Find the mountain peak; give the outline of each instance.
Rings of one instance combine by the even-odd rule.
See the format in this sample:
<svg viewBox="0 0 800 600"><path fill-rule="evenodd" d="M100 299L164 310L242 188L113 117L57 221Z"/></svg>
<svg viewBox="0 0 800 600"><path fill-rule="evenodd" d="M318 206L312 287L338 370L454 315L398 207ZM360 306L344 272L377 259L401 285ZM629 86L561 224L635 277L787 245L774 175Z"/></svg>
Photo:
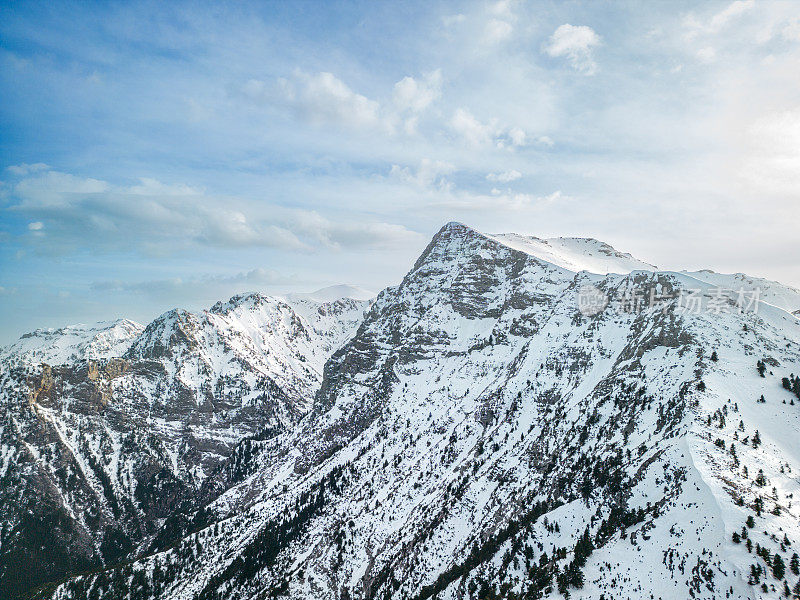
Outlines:
<svg viewBox="0 0 800 600"><path fill-rule="evenodd" d="M592 238L569 237L541 238L514 233L488 234L456 221L446 223L435 235L415 265L415 270L433 255L455 255L464 250L463 243L469 240L482 242L524 253L541 261L572 272L586 271L599 274L616 273L623 274L638 270L654 271L658 269L655 265L640 260L627 253L618 251L608 243ZM456 244L454 253L444 252L443 247ZM433 252L436 247L439 251Z"/></svg>
<svg viewBox="0 0 800 600"><path fill-rule="evenodd" d="M452 221L445 224L433 237L425 249L414 264L412 271L416 270L424 264L432 257L444 254L449 256L451 253L446 251L445 248L454 244L459 248L463 242L469 239L482 238L488 240L488 236L462 223L456 221ZM459 251L455 249L456 254Z"/></svg>
<svg viewBox="0 0 800 600"><path fill-rule="evenodd" d="M220 301L214 304L208 311L212 313L224 315L241 308L250 309L256 308L266 303L275 302L277 299L271 296L263 294L259 292L248 292L235 295L225 301Z"/></svg>
<svg viewBox="0 0 800 600"><path fill-rule="evenodd" d="M484 238L490 238L486 234L472 227L457 221L450 221L441 227L441 228L435 235L433 239L445 239L454 236L474 236Z"/></svg>
<svg viewBox="0 0 800 600"><path fill-rule="evenodd" d="M108 358L122 355L135 339L145 328L141 325L128 319L123 318L115 320L99 322L91 325L81 324L74 324L56 328L41 328L24 334L14 343L1 350L0 355L24 362L55 364L62 364L76 360Z"/></svg>
<svg viewBox="0 0 800 600"><path fill-rule="evenodd" d="M372 299L377 295L373 292L357 286L348 284L338 284L336 285L328 286L309 293L296 293L287 295L287 298L294 300L310 300L321 303L325 303L343 299L349 299L362 301Z"/></svg>

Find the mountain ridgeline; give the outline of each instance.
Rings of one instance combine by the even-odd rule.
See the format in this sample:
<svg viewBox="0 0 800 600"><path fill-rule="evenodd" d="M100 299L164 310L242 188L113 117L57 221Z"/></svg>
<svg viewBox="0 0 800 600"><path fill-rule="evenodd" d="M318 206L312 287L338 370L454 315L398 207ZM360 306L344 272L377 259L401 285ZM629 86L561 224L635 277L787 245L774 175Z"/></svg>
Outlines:
<svg viewBox="0 0 800 600"><path fill-rule="evenodd" d="M0 523L0 598L227 600L285 597L340 600L507 598L773 598L800 595L800 377L800 290L740 274L662 271L596 240L485 234L452 222L438 232L400 284L368 300L339 286L334 293L280 297L243 294L197 314L173 309L143 328L129 321L33 332L0 353Z"/></svg>

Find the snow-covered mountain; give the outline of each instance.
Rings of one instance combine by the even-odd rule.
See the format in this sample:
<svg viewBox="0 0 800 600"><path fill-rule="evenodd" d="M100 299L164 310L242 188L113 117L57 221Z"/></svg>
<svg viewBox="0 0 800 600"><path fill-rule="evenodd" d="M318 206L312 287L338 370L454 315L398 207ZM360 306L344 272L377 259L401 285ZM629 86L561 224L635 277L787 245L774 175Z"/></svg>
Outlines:
<svg viewBox="0 0 800 600"><path fill-rule="evenodd" d="M144 329L142 325L126 319L110 322L101 322L92 326L82 325L72 325L61 328L39 329L24 335L16 342L0 350L0 360L5 362L32 363L42 362L52 365L69 363L85 359L102 359L121 356Z"/></svg>
<svg viewBox="0 0 800 600"><path fill-rule="evenodd" d="M346 284L340 284L323 288L309 294L300 293L290 294L286 296L289 301L306 299L318 302L328 302L344 298L355 300L370 300L376 296L375 293L360 287Z"/></svg>
<svg viewBox="0 0 800 600"><path fill-rule="evenodd" d="M112 558L78 551L112 526L92 528L90 519L61 517L75 530L58 529L49 580L103 563L107 566L37 590L37 595L65 599L90 598L241 599L278 597L334 599L521 598L777 598L797 583L800 512L795 496L800 490L800 321L793 313L798 291L756 278L662 271L594 240L528 238L515 235L486 235L456 222L443 226L400 284L382 291L372 304L313 305L314 299L235 298L201 315L169 314L149 325L124 354L124 375L95 377L111 390L95 409L99 415L151 414L138 422L164 443L166 477L157 484L125 479L141 471L127 456L157 456L141 438L119 443L111 432L110 487L132 504L130 520L152 525L125 532L129 543ZM109 426L105 415L84 435L89 410L74 387L81 377L67 370L56 393L38 368L3 373L5 414L2 435L4 489L17 489L29 472L48 472L68 515L81 515L72 487L85 453L64 459L65 450L89 445ZM34 541L55 536L25 530L25 513L11 513L19 520L4 528L0 547L4 581L15 581L7 549L40 561ZM168 429L186 424L204 441L176 454L180 440ZM253 382L268 380L275 386L268 400L253 402ZM60 445L26 433L37 427L68 439ZM171 505L162 499L179 496L174 480L193 490ZM313 403L303 402L305 390L314 390ZM99 515L114 513L97 501ZM113 360L101 368L117 373Z"/></svg>
<svg viewBox="0 0 800 600"><path fill-rule="evenodd" d="M0 507L0 598L10 597L35 583L57 579L69 572L115 563L130 554L167 541L191 524L201 499L240 476L235 465L243 440L266 438L296 423L309 409L327 359L355 330L370 302L343 297L324 302L249 294L237 296L198 313L171 310L143 328L126 320L92 327L78 326L32 332L4 350L0 358L0 476L4 482ZM35 574L28 571L28 564L37 565Z"/></svg>

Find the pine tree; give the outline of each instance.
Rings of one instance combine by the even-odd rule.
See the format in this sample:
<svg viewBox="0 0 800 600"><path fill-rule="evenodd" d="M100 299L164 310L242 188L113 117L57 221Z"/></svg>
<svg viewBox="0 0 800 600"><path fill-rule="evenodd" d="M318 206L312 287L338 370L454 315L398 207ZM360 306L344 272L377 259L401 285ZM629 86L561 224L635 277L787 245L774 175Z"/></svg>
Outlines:
<svg viewBox="0 0 800 600"><path fill-rule="evenodd" d="M712 351L711 357L710 357L713 362L717 362L718 360L718 356L716 351Z"/></svg>
<svg viewBox="0 0 800 600"><path fill-rule="evenodd" d="M761 443L761 438L759 433L757 429L753 437L752 443L752 447L754 448L758 448L758 447Z"/></svg>
<svg viewBox="0 0 800 600"><path fill-rule="evenodd" d="M555 571L556 585L559 593L563 595L567 598L569 593L567 589L568 587L568 577L566 572L558 572L558 566L556 563L555 567Z"/></svg>
<svg viewBox="0 0 800 600"><path fill-rule="evenodd" d="M767 481L762 469L759 469L755 482L759 487L762 487L766 485ZM754 446L755 448L755 443Z"/></svg>
<svg viewBox="0 0 800 600"><path fill-rule="evenodd" d="M593 551L594 547L587 527L576 544L574 552L574 563L580 567L584 565L588 556L590 556Z"/></svg>
<svg viewBox="0 0 800 600"><path fill-rule="evenodd" d="M568 580L569 584L577 589L583 588L584 584L584 575L581 568L573 561L567 568L564 572L568 574Z"/></svg>
<svg viewBox="0 0 800 600"><path fill-rule="evenodd" d="M762 512L764 507L763 501L763 497L762 499L759 495L754 501L754 507L756 511L756 515L760 517L762 516Z"/></svg>
<svg viewBox="0 0 800 600"><path fill-rule="evenodd" d="M790 569L792 573L796 575L800 575L800 558L797 553L794 553L790 560Z"/></svg>
<svg viewBox="0 0 800 600"><path fill-rule="evenodd" d="M772 560L772 568L774 577L779 580L783 580L785 573L785 564L783 560L780 555L776 552Z"/></svg>
<svg viewBox="0 0 800 600"><path fill-rule="evenodd" d="M750 569L749 583L752 585L758 584L760 581L760 569L756 564L751 564Z"/></svg>

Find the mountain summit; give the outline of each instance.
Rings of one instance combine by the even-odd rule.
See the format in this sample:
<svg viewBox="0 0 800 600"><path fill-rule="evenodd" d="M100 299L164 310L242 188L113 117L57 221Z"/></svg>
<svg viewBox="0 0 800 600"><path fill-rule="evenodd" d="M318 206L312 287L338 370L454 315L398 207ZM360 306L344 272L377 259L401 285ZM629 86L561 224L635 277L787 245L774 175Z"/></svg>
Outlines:
<svg viewBox="0 0 800 600"><path fill-rule="evenodd" d="M586 271L599 274L616 273L628 273L635 270L656 271L657 267L637 259L629 254L617 251L610 245L592 238L555 238L543 239L531 236L524 236L513 233L491 235L482 233L459 222L450 222L444 226L434 238L434 242L455 235L479 236L494 241L513 249L535 257L541 260L573 272Z"/></svg>
<svg viewBox="0 0 800 600"><path fill-rule="evenodd" d="M748 276L663 271L592 239L486 235L456 222L440 229L402 281L368 301L350 298L238 296L199 314L171 311L147 326L120 356L76 360L59 366L2 359L3 516L0 595L7 597L45 596L61 599L110 598L197 600L285 597L331 599L595 598L778 598L798 581L800 462L800 321L795 317L800 291ZM41 574L35 582L22 576L32 563Z"/></svg>

